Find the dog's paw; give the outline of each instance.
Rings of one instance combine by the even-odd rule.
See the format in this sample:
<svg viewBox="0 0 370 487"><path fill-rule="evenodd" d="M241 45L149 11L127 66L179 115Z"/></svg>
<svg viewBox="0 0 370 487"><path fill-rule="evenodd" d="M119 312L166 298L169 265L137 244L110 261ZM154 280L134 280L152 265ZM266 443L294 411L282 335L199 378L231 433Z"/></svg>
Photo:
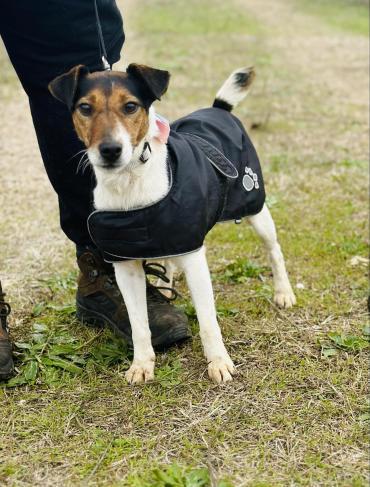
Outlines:
<svg viewBox="0 0 370 487"><path fill-rule="evenodd" d="M296 304L296 298L292 289L290 288L286 288L288 289L281 290L277 290L274 296L274 303L278 306L282 308L289 308Z"/></svg>
<svg viewBox="0 0 370 487"><path fill-rule="evenodd" d="M218 384L227 382L232 380L232 377L236 372L235 366L228 355L224 357L216 357L211 360L208 364L208 375L212 381Z"/></svg>
<svg viewBox="0 0 370 487"><path fill-rule="evenodd" d="M131 366L125 375L126 379L129 384L136 384L150 381L154 379L154 360L138 361L133 362Z"/></svg>

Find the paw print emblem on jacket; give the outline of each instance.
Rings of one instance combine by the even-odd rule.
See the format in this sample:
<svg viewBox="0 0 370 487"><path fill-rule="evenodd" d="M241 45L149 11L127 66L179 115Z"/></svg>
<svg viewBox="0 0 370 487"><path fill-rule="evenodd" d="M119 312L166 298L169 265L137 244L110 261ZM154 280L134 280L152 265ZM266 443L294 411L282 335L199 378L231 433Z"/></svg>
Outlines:
<svg viewBox="0 0 370 487"><path fill-rule="evenodd" d="M252 171L249 167L245 167L245 174L242 182L245 189L248 192L254 189L259 189L258 176L257 174Z"/></svg>

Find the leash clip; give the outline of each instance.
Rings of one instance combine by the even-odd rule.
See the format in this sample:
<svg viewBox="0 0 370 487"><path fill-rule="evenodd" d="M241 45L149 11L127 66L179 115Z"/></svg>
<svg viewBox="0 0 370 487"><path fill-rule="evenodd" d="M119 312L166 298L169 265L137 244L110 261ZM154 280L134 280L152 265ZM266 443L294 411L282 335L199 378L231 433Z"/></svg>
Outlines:
<svg viewBox="0 0 370 487"><path fill-rule="evenodd" d="M103 54L102 58L102 62L104 70L105 71L111 71L111 67L107 60L105 56Z"/></svg>

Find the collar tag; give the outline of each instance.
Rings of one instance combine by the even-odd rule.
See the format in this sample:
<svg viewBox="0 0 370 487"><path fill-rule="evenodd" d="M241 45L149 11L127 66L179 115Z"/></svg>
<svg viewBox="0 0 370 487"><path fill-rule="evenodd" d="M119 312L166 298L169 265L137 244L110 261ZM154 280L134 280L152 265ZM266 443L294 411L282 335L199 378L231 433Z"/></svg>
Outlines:
<svg viewBox="0 0 370 487"><path fill-rule="evenodd" d="M149 142L146 141L144 144L143 150L141 155L140 158L139 158L142 163L146 163L149 159L151 155L151 148Z"/></svg>

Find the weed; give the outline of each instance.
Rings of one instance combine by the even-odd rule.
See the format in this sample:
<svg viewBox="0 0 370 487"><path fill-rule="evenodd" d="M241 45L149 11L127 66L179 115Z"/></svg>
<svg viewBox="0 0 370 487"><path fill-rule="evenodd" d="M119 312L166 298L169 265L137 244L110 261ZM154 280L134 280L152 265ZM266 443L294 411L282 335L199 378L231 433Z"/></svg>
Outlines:
<svg viewBox="0 0 370 487"><path fill-rule="evenodd" d="M134 487L154 487L152 486L161 487L209 487L210 483L210 478L208 469L204 468L198 469L187 469L176 464L173 464L164 468L155 468L147 476L133 476L128 478L128 484ZM218 487L222 487L221 483Z"/></svg>
<svg viewBox="0 0 370 487"><path fill-rule="evenodd" d="M260 266L254 263L244 259L239 259L232 262L225 267L222 272L222 275L219 276L219 279L227 282L238 283L243 283L252 278L261 278L262 275L271 272L269 268Z"/></svg>
<svg viewBox="0 0 370 487"><path fill-rule="evenodd" d="M345 351L349 353L357 353L370 348L370 342L369 338L368 327L364 327L363 332L363 336L351 335L347 335L343 333L333 332L328 333L328 338L330 339L331 345L327 343L322 343L322 356L327 357L336 356L339 350Z"/></svg>
<svg viewBox="0 0 370 487"><path fill-rule="evenodd" d="M77 275L76 271L72 271L64 275L57 275L41 281L43 283L47 285L54 295L59 292L65 290L76 290Z"/></svg>
<svg viewBox="0 0 370 487"><path fill-rule="evenodd" d="M127 357L127 349L121 340L113 339L103 343L92 345L99 335L95 335L87 342L72 336L70 328L64 324L52 327L42 323L34 323L29 342L15 342L18 375L6 382L6 387L13 387L26 384L31 385L36 383L54 386L62 382L63 373L67 373L72 376L81 374L89 362L99 366L106 367L121 361ZM58 309L62 315L65 311L65 307L46 306L50 309Z"/></svg>
<svg viewBox="0 0 370 487"><path fill-rule="evenodd" d="M217 315L221 318L230 317L234 317L238 315L239 314L239 310L235 308L232 308L226 305L218 304L217 305Z"/></svg>
<svg viewBox="0 0 370 487"><path fill-rule="evenodd" d="M159 383L163 387L167 388L172 387L181 383L181 377L182 367L180 361L175 359L176 360L170 360L166 363L157 368L156 373L156 378Z"/></svg>

